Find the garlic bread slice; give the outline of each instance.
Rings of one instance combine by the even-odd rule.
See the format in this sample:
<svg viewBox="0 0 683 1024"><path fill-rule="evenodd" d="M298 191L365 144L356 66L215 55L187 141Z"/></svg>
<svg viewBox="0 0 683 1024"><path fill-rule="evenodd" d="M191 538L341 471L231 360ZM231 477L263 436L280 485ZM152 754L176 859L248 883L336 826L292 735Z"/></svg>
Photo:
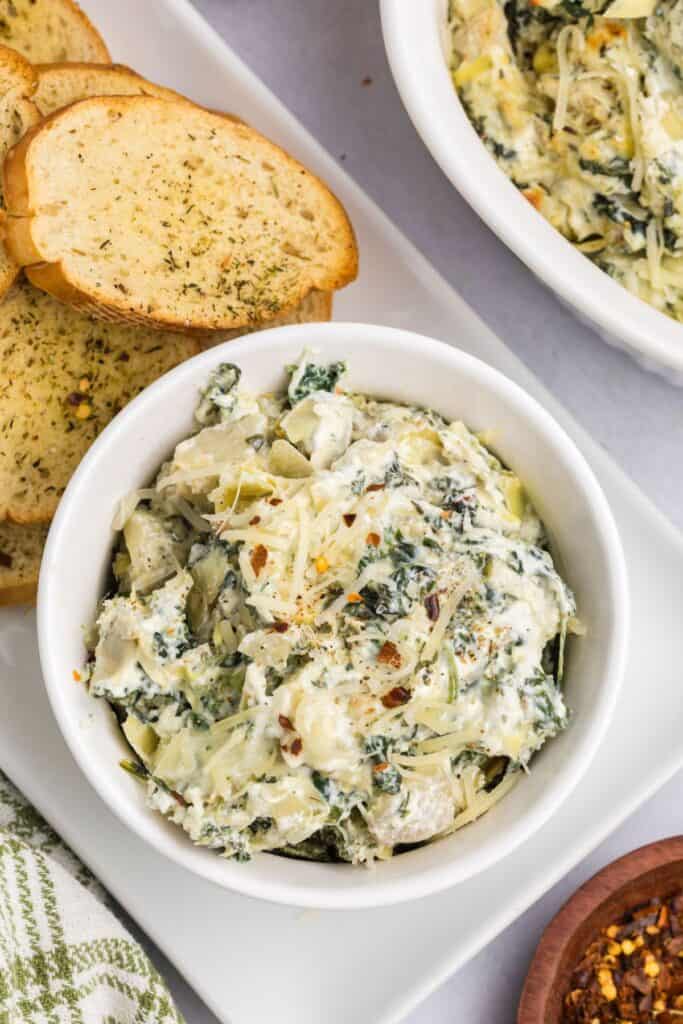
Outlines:
<svg viewBox="0 0 683 1024"><path fill-rule="evenodd" d="M21 279L0 304L0 364L3 370L0 380L0 519L21 523L48 523L74 470L97 435L128 401L154 380L200 350L196 338L101 322L56 301Z"/></svg>
<svg viewBox="0 0 683 1024"><path fill-rule="evenodd" d="M0 0L0 42L22 54L34 64L61 61L79 61L108 62L110 58L107 47L99 33L78 4L72 0Z"/></svg>
<svg viewBox="0 0 683 1024"><path fill-rule="evenodd" d="M353 230L343 207L322 182L289 155L248 126L182 101L167 101L146 95L88 99L59 111L24 137L5 160L4 178L8 209L7 244L12 257L26 268L31 282L63 301L105 319L143 324L176 331L223 332L260 326L296 307L312 290L332 291L352 281L357 273L357 251Z"/></svg>

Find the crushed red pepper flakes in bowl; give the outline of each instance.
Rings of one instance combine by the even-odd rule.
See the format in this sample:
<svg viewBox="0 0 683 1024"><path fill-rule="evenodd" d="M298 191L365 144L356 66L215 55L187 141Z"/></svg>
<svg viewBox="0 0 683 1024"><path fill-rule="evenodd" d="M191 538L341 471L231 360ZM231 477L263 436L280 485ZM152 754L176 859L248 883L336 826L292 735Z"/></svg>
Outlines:
<svg viewBox="0 0 683 1024"><path fill-rule="evenodd" d="M683 890L665 898L655 898L646 904L636 907L602 930L598 937L588 946L572 973L569 990L564 997L561 1024L683 1024Z"/></svg>

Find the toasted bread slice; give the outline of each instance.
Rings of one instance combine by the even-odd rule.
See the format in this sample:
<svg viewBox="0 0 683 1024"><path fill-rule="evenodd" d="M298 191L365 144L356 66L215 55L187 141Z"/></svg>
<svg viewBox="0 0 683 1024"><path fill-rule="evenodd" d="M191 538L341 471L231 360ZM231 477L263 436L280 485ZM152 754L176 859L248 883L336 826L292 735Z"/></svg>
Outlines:
<svg viewBox="0 0 683 1024"><path fill-rule="evenodd" d="M168 100L189 103L193 102L175 91L147 80L129 67L119 64L101 64L82 62L62 62L34 66L37 82L37 88L33 99L44 118L71 104L88 98L109 96L146 95ZM211 111L219 116L242 123L242 119L232 113Z"/></svg>
<svg viewBox="0 0 683 1024"><path fill-rule="evenodd" d="M97 31L75 0L0 0L0 36L3 44L14 49L36 64L63 61L109 62L110 58L106 45Z"/></svg>
<svg viewBox="0 0 683 1024"><path fill-rule="evenodd" d="M186 103L132 96L87 99L58 112L24 137L5 160L4 177L8 216L6 231L8 250L34 283L63 301L102 317L175 330L226 331L258 326L298 305L311 290L332 291L352 281L357 272L357 251L352 227L341 204L319 180L289 155L249 127Z"/></svg>
<svg viewBox="0 0 683 1024"><path fill-rule="evenodd" d="M313 290L297 306L283 314L278 315L263 325L256 325L245 330L237 330L220 334L209 334L200 339L203 350L244 335L266 328L294 324L330 321L332 317L333 299L332 293Z"/></svg>
<svg viewBox="0 0 683 1024"><path fill-rule="evenodd" d="M20 523L49 522L74 469L96 436L123 405L159 376L199 350L197 339L120 325L102 323L57 302L22 279L15 285L0 307L0 518Z"/></svg>
<svg viewBox="0 0 683 1024"><path fill-rule="evenodd" d="M174 91L150 82L125 65L102 64L79 62L63 62L36 66L37 88L33 99L41 114L46 117L73 103L90 97L120 95L149 95L164 99L183 101L184 98Z"/></svg>
<svg viewBox="0 0 683 1024"><path fill-rule="evenodd" d="M30 525L22 525L6 522L0 522L0 606L32 604L35 600L42 554L49 526L44 524Z"/></svg>
<svg viewBox="0 0 683 1024"><path fill-rule="evenodd" d="M4 160L7 153L25 133L30 128L40 122L40 114L32 100L37 84L37 80L32 67L21 55L6 47L0 45L0 160ZM18 276L19 268L9 256L4 243L0 239L0 300ZM0 224L4 216L4 197L0 185Z"/></svg>

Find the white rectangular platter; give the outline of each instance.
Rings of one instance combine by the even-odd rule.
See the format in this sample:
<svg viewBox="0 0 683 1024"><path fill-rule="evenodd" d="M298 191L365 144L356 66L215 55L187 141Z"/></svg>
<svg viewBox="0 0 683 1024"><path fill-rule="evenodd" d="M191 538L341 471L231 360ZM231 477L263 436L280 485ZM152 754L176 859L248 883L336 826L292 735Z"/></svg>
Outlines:
<svg viewBox="0 0 683 1024"><path fill-rule="evenodd" d="M587 778L544 828L503 863L449 892L413 904L367 912L312 913L272 906L220 891L163 860L115 820L79 773L56 730L40 678L33 613L5 611L0 618L0 765L169 957L222 1021L243 1024L275 1019L282 1024L387 1024L400 1020L420 1000L506 926L584 856L683 764L683 717L680 624L683 619L683 540L578 426L224 44L185 0L83 0L83 4L112 46L114 57L212 107L233 110L278 141L328 180L348 208L358 232L362 258L361 279L338 298L336 319L361 320L417 329L472 352L508 374L540 399L573 435L600 477L617 518L627 554L634 613L630 658L624 689L615 719Z"/></svg>

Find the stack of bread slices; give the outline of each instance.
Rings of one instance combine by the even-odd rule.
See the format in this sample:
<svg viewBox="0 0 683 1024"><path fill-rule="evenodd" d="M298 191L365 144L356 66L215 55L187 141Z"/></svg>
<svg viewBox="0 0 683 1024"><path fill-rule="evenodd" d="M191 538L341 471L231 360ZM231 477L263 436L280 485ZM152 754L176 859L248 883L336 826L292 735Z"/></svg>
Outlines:
<svg viewBox="0 0 683 1024"><path fill-rule="evenodd" d="M342 206L318 178L235 115L212 112L110 60L106 44L74 0L0 0L0 159L0 468L0 604L24 603L34 599L42 550L49 525L70 477L89 445L123 405L159 376L204 347L260 328L286 323L330 319L333 292L353 280L357 272L357 251L352 227Z"/></svg>

